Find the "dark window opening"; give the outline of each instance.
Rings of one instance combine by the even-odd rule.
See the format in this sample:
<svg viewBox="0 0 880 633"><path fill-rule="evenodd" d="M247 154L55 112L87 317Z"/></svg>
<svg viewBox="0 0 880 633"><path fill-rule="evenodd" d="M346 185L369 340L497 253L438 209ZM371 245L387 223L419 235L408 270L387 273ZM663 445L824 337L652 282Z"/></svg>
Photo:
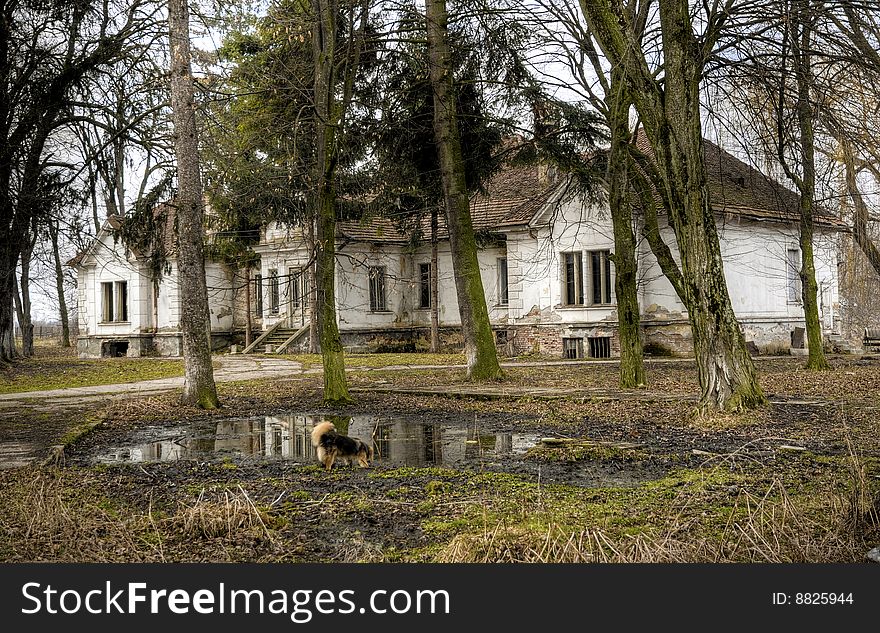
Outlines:
<svg viewBox="0 0 880 633"><path fill-rule="evenodd" d="M589 349L590 358L611 358L611 337L588 337Z"/></svg>
<svg viewBox="0 0 880 633"><path fill-rule="evenodd" d="M592 301L593 305L610 304L611 302L610 251L594 251L590 252L591 260Z"/></svg>
<svg viewBox="0 0 880 633"><path fill-rule="evenodd" d="M563 303L566 305L584 305L583 273L583 260L581 252L570 252L568 253L563 253Z"/></svg>
<svg viewBox="0 0 880 633"><path fill-rule="evenodd" d="M583 338L562 338L563 346L563 358L570 359L574 359L583 358Z"/></svg>
<svg viewBox="0 0 880 633"><path fill-rule="evenodd" d="M499 295L498 300L500 305L508 305L509 301L508 286L508 263L506 258L498 258L498 283Z"/></svg>
<svg viewBox="0 0 880 633"><path fill-rule="evenodd" d="M495 332L496 336L496 343L500 345L507 344L509 340L508 331L506 330L499 330Z"/></svg>
<svg viewBox="0 0 880 633"><path fill-rule="evenodd" d="M255 314L257 318L262 318L263 314L263 300L262 275L257 273L254 277Z"/></svg>
<svg viewBox="0 0 880 633"><path fill-rule="evenodd" d="M113 320L114 309L113 294L113 282L104 282L101 284L102 292L102 322L112 322Z"/></svg>
<svg viewBox="0 0 880 633"><path fill-rule="evenodd" d="M127 288L127 282L123 281L115 281L116 303L116 321L128 322L128 318L127 303L128 303Z"/></svg>
<svg viewBox="0 0 880 633"><path fill-rule="evenodd" d="M269 309L271 314L278 314L280 302L278 273L277 269L270 269L269 273L270 277L269 282Z"/></svg>
<svg viewBox="0 0 880 633"><path fill-rule="evenodd" d="M106 341L102 343L102 357L123 357L127 356L129 341Z"/></svg>
<svg viewBox="0 0 880 633"><path fill-rule="evenodd" d="M426 309L431 307L431 263L421 263L419 266L420 284L419 289L419 308Z"/></svg>
<svg viewBox="0 0 880 633"><path fill-rule="evenodd" d="M375 266L369 268L369 281L370 311L386 311L386 285L385 281L386 273L386 266Z"/></svg>
<svg viewBox="0 0 880 633"><path fill-rule="evenodd" d="M787 278L787 299L789 303L801 303L802 290L800 274L801 262L800 250L797 248L790 248L786 250Z"/></svg>
<svg viewBox="0 0 880 633"><path fill-rule="evenodd" d="M127 285L127 281L117 281L113 282L101 282L102 298L102 322L128 322L128 310L127 306L128 300Z"/></svg>

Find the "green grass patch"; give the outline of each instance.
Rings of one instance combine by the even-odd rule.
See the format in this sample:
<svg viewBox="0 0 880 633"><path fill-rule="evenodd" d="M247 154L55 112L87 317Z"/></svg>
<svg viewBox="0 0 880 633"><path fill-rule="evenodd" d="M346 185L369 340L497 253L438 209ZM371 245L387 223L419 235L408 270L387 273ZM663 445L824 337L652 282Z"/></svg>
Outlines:
<svg viewBox="0 0 880 633"><path fill-rule="evenodd" d="M0 393L14 393L134 382L179 376L183 375L183 361L148 358L105 358L92 360L78 359L67 356L51 356L39 354L33 358L21 360L0 372Z"/></svg>

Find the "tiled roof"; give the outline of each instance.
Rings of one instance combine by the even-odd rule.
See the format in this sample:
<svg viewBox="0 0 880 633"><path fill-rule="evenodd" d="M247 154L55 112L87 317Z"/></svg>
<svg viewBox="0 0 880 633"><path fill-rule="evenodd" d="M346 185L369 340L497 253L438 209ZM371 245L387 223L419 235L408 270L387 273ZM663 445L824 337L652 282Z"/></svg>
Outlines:
<svg viewBox="0 0 880 633"><path fill-rule="evenodd" d="M471 217L475 231L489 231L527 224L555 190L557 184L541 184L537 167L533 165L509 166L499 171L485 183L482 191L472 196L470 202ZM362 241L406 243L409 239L408 234L399 231L391 220L381 217L373 217L361 222L338 222L338 234L349 239ZM438 215L438 239L448 239L445 211ZM423 217L421 221L421 229L424 236L430 235L430 217Z"/></svg>
<svg viewBox="0 0 880 633"><path fill-rule="evenodd" d="M780 221L787 223L799 222L799 195L731 154L710 141L704 139L704 150L710 199L714 210L718 213L759 220ZM844 229L847 225L822 207L816 206L815 221L818 225ZM640 130L636 138L638 148L649 156L654 155L644 132Z"/></svg>

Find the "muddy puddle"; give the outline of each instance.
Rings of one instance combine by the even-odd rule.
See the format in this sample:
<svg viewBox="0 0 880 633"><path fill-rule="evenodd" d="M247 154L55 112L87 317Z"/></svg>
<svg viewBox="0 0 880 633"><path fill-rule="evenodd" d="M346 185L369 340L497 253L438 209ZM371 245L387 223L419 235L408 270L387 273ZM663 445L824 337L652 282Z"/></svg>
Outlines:
<svg viewBox="0 0 880 633"><path fill-rule="evenodd" d="M208 426L201 424L176 428L160 427L144 429L132 436L130 444L104 447L94 457L94 461L101 463L140 463L174 461L185 459L214 459L230 457L258 460L285 460L308 463L318 463L309 434L316 423L332 421L339 432L373 442L376 462L396 466L463 466L473 462L500 460L523 454L539 440L538 434L522 433L490 433L478 430L475 426L420 422L414 419L382 417L372 415L338 416L292 414L220 420Z"/></svg>
<svg viewBox="0 0 880 633"><path fill-rule="evenodd" d="M0 443L0 469L13 468L17 468L25 466L32 462L37 456L38 448L36 445L27 443L13 441Z"/></svg>

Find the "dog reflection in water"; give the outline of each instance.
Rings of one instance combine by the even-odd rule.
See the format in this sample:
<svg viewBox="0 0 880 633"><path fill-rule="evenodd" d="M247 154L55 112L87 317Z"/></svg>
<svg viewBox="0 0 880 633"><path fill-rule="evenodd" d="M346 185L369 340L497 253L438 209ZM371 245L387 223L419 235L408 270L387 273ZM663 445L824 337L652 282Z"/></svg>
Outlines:
<svg viewBox="0 0 880 633"><path fill-rule="evenodd" d="M318 459L324 466L326 470L330 470L337 459L345 460L353 467L356 461L361 467L368 467L373 458L373 448L362 440L337 433L335 425L331 422L323 422L316 425L312 431L311 436L312 444L316 449Z"/></svg>

